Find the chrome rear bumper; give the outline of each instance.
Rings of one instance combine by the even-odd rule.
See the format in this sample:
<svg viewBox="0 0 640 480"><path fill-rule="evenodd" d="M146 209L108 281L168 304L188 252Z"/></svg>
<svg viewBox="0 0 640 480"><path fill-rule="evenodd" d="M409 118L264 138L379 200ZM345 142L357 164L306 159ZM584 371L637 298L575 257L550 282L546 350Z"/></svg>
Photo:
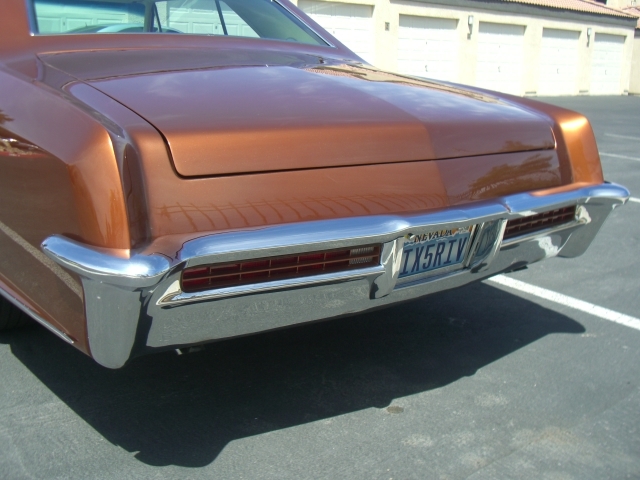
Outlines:
<svg viewBox="0 0 640 480"><path fill-rule="evenodd" d="M134 356L158 349L173 348L288 326L305 322L351 314L460 286L554 256L576 257L585 251L613 208L626 202L630 193L622 186L603 184L550 195L520 194L425 214L362 217L301 223L204 236L185 243L172 260L162 255L134 255L126 259L112 256L60 236L49 237L42 245L44 252L57 263L81 276L83 283L89 342L93 359L108 368L119 368ZM362 269L191 293L180 291L180 274L185 267L364 245L383 244L381 265ZM405 238L439 228L463 227L478 224L464 269L416 280L398 280ZM570 223L503 241L502 236L508 220L573 205L578 205L575 219Z"/></svg>

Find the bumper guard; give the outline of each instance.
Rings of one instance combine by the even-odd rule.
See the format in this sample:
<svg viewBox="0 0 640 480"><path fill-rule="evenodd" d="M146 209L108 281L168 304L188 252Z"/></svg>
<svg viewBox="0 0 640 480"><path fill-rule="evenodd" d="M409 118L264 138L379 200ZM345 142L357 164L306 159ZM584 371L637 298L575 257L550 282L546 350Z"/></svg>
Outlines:
<svg viewBox="0 0 640 480"><path fill-rule="evenodd" d="M576 257L585 251L613 208L627 201L629 193L624 187L607 183L549 195L519 194L430 213L349 218L284 225L204 236L185 243L172 259L159 255L134 254L129 258L118 258L55 234L42 243L43 251L60 265L80 275L83 284L89 342L92 355L97 362L109 368L119 368L136 355L155 350L173 348L288 326L300 323L352 314L460 286L554 256ZM180 278L183 268L201 265L356 246L375 243L382 245L381 265L361 269L190 293L180 291ZM405 238L439 228L463 227L478 225L463 269L415 280L398 279ZM508 220L573 205L577 206L575 219L568 223L503 241L502 237Z"/></svg>

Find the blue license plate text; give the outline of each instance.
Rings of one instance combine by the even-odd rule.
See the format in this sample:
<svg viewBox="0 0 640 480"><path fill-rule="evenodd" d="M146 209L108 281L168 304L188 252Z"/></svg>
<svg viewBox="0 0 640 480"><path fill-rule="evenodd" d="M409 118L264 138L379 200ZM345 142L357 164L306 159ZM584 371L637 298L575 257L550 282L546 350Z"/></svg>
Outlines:
<svg viewBox="0 0 640 480"><path fill-rule="evenodd" d="M469 247L472 227L462 227L464 228L445 229L420 235L414 235L409 239L407 239L403 249L403 255L399 277L400 278L461 264L464 260Z"/></svg>

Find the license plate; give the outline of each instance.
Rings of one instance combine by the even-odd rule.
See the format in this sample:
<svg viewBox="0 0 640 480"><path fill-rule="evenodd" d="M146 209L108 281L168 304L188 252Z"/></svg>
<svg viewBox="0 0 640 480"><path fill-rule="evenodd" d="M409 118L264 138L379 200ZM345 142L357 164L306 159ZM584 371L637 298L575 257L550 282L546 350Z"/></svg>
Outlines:
<svg viewBox="0 0 640 480"><path fill-rule="evenodd" d="M471 234L473 230L473 226L458 228L444 229L413 236L405 242L399 278L407 277L423 273L451 267L461 268L469 249ZM448 272L457 268L447 268Z"/></svg>

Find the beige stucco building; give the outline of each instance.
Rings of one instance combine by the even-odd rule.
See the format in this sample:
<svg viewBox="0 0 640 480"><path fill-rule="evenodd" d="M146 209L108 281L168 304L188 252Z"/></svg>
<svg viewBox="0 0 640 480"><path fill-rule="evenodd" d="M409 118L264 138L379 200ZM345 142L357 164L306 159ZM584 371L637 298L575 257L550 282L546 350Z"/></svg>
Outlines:
<svg viewBox="0 0 640 480"><path fill-rule="evenodd" d="M639 46L633 47L639 43L636 27L637 19L632 12L622 11L634 0L609 0L609 5L586 0L345 0L339 2L320 0L298 0L298 6L368 62L387 70L483 87L519 95L623 94L638 91L640 86Z"/></svg>
<svg viewBox="0 0 640 480"><path fill-rule="evenodd" d="M632 59L631 72L629 91L630 94L640 95L640 20L639 25L635 32L634 47L634 51Z"/></svg>
<svg viewBox="0 0 640 480"><path fill-rule="evenodd" d="M624 10L627 13L634 15L638 17L638 21L636 25L632 60L629 93L637 95L640 95L640 5L637 5L636 0L619 0L629 4Z"/></svg>

